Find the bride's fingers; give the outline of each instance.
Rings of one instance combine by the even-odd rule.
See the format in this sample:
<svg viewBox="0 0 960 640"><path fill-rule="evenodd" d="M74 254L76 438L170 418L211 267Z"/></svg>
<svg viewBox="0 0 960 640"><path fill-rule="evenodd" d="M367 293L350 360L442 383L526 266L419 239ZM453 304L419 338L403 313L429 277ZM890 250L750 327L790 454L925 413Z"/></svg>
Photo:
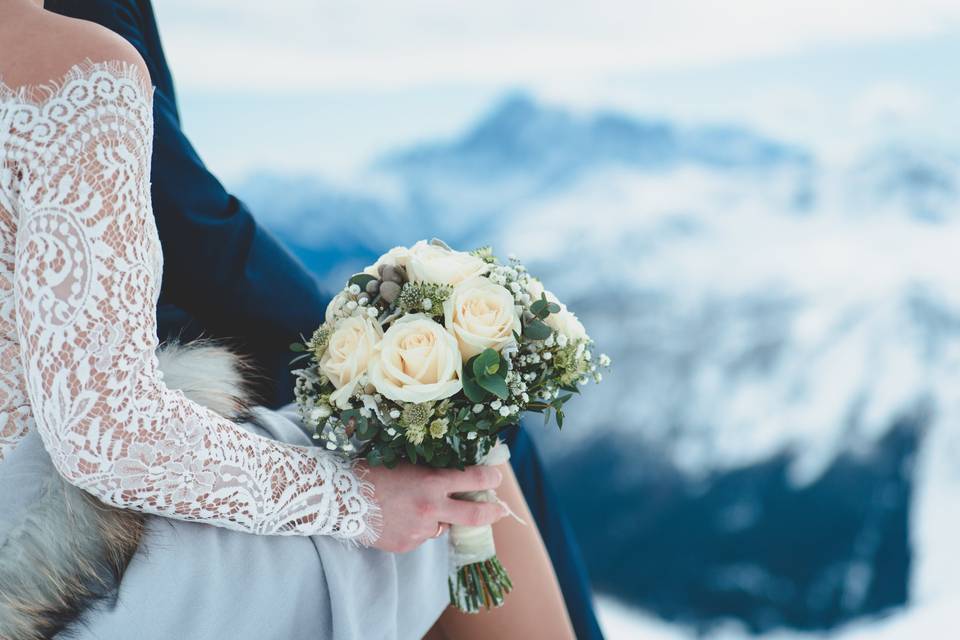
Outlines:
<svg viewBox="0 0 960 640"><path fill-rule="evenodd" d="M473 502L462 500L449 499L442 508L442 521L451 524L469 526L482 526L492 524L507 515L507 511L501 504L488 502Z"/></svg>
<svg viewBox="0 0 960 640"><path fill-rule="evenodd" d="M445 470L437 473L443 474L443 482L448 493L475 491L482 491L497 488L502 483L503 475L501 471L495 467L478 465L478 466L469 467L463 471L455 470Z"/></svg>

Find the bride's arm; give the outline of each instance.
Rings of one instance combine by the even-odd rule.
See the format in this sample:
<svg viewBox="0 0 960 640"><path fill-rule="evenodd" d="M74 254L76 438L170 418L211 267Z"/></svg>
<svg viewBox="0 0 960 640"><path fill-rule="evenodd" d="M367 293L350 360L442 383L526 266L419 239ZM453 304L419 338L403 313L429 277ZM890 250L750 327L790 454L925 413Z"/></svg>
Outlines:
<svg viewBox="0 0 960 640"><path fill-rule="evenodd" d="M377 510L347 463L320 450L286 445L253 435L165 387L157 367L154 305L159 287L161 255L150 207L149 168L152 141L151 102L143 64L132 50L122 51L127 62L91 66L73 74L49 101L37 107L47 116L35 132L36 149L22 161L15 291L22 363L36 426L58 470L65 478L111 505L261 534L325 534L370 543L376 536L370 520Z"/></svg>

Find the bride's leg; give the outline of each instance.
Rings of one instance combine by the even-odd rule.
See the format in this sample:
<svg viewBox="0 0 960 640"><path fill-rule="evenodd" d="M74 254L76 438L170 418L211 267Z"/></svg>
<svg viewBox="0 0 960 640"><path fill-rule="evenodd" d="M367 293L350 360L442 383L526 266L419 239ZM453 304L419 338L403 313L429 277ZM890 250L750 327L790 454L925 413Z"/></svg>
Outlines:
<svg viewBox="0 0 960 640"><path fill-rule="evenodd" d="M499 638L522 638L526 640L574 640L574 634L567 610L548 554L511 468L509 464L500 467L505 479L497 493L527 525L522 525L513 518L504 518L494 525L497 554L510 576L514 587L502 607L476 614L464 614L451 607L447 609L427 638L447 638L451 640L463 640Z"/></svg>

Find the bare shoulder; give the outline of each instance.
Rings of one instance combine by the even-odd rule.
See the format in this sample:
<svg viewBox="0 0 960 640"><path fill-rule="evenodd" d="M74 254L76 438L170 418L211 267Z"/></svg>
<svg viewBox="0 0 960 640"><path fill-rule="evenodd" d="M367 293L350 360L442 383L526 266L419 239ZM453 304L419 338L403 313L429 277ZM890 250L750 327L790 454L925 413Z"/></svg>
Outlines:
<svg viewBox="0 0 960 640"><path fill-rule="evenodd" d="M0 61L0 76L10 87L40 85L58 80L78 65L90 62L97 63L109 62L124 63L138 69L145 85L149 85L149 72L139 52L122 37L95 23L66 17L44 11L35 11L28 15L20 16L10 33L0 34Z"/></svg>

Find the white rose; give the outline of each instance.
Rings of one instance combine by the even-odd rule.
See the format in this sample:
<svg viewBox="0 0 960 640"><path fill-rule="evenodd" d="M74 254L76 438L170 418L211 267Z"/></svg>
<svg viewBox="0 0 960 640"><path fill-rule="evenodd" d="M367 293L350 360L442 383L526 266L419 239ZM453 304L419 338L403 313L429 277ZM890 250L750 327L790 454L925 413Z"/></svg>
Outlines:
<svg viewBox="0 0 960 640"><path fill-rule="evenodd" d="M374 350L369 366L369 377L378 392L394 401L420 403L448 398L461 391L462 361L455 337L441 325L423 314L411 314L398 319L385 333L383 339Z"/></svg>
<svg viewBox="0 0 960 640"><path fill-rule="evenodd" d="M467 279L485 274L489 271L489 265L481 259L468 253L455 251L420 240L409 251L407 266L407 273L411 281L453 285L454 286Z"/></svg>
<svg viewBox="0 0 960 640"><path fill-rule="evenodd" d="M398 246L391 249L377 260L374 264L369 266L364 269L363 273L373 276L379 277L379 268L385 265L406 267L409 261L410 251L407 247Z"/></svg>
<svg viewBox="0 0 960 640"><path fill-rule="evenodd" d="M531 277L528 282L527 286L527 290L530 295L532 302L540 299L545 290L541 282L536 279Z"/></svg>
<svg viewBox="0 0 960 640"><path fill-rule="evenodd" d="M550 328L574 341L580 341L589 339L585 328L574 313L568 310L566 305L561 304L561 311L558 313L550 314L544 321Z"/></svg>
<svg viewBox="0 0 960 640"><path fill-rule="evenodd" d="M326 349L319 363L320 370L326 375L337 390L329 398L341 409L349 408L349 399L355 389L360 376L368 370L368 365L375 347L382 340L383 334L379 324L367 318L355 316L340 321L331 335Z"/></svg>
<svg viewBox="0 0 960 640"><path fill-rule="evenodd" d="M487 277L475 277L458 284L444 304L445 326L456 336L464 361L491 347L499 352L509 344L516 342L512 333L521 331L521 325L513 295L505 288L492 282Z"/></svg>

